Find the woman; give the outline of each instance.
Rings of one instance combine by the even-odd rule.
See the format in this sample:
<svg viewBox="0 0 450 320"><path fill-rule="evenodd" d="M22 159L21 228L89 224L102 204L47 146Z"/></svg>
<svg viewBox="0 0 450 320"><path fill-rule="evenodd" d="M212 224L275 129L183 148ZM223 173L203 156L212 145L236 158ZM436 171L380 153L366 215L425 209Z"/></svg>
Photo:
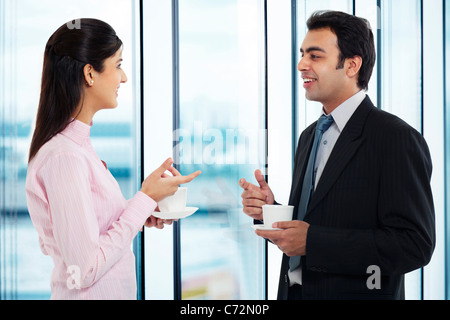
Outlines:
<svg viewBox="0 0 450 320"><path fill-rule="evenodd" d="M80 19L80 28L69 28L67 24L60 27L50 38L45 49L41 91L36 126L31 144L26 185L28 208L34 225L38 232L40 245L43 253L52 257L54 264L51 280L52 299L136 299L136 288L135 259L131 248L132 240L143 226L163 228L164 221L151 216L159 201L175 192L179 184L187 183L199 175L200 171L184 177L172 165L172 159L168 159L143 182L140 191L129 201L125 200L116 181L96 154L91 144L89 136L93 116L98 110L116 108L119 86L128 80L121 67L122 55L122 43L110 25L96 19ZM171 172L171 176L165 174L166 169Z"/></svg>

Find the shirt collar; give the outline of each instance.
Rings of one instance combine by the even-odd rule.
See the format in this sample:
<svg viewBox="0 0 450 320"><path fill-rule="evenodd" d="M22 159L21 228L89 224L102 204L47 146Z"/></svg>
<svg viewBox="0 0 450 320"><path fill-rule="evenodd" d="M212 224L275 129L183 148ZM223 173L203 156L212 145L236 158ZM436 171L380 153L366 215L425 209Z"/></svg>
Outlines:
<svg viewBox="0 0 450 320"><path fill-rule="evenodd" d="M356 94L337 107L331 114L339 131L342 132L345 126L355 111L365 98L366 94L363 89Z"/></svg>
<svg viewBox="0 0 450 320"><path fill-rule="evenodd" d="M88 125L78 120L74 119L74 120L70 122L67 126L61 133L75 142L80 145L82 145L89 141L90 136L90 132L92 124Z"/></svg>

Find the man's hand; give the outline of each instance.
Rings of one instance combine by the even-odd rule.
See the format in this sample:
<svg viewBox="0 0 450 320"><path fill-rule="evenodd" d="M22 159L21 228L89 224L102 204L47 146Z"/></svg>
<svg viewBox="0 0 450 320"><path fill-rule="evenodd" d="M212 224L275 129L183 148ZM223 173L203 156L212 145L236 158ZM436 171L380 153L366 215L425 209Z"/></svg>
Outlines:
<svg viewBox="0 0 450 320"><path fill-rule="evenodd" d="M290 257L299 255L301 256L306 255L306 245L307 235L309 224L303 221L295 220L294 221L278 222L273 224L273 228L278 228L283 230L270 231L264 230L256 230L257 235L269 240L273 243L278 246L281 251Z"/></svg>
<svg viewBox="0 0 450 320"><path fill-rule="evenodd" d="M262 211L262 206L266 204L272 205L274 202L274 196L270 188L266 182L260 170L255 170L255 177L259 185L259 187L255 185L248 182L243 178L239 181L239 184L244 190L241 196L243 200L242 203L244 207L243 211L249 216L257 220L263 220Z"/></svg>

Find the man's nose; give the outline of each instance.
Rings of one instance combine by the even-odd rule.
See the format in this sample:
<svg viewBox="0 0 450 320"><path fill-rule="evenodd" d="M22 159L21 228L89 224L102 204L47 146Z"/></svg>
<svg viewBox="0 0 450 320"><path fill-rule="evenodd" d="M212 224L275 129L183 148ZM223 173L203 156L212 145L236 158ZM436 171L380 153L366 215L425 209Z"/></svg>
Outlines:
<svg viewBox="0 0 450 320"><path fill-rule="evenodd" d="M297 70L301 72L303 71L307 71L309 67L309 66L306 62L304 58L301 58L297 66Z"/></svg>

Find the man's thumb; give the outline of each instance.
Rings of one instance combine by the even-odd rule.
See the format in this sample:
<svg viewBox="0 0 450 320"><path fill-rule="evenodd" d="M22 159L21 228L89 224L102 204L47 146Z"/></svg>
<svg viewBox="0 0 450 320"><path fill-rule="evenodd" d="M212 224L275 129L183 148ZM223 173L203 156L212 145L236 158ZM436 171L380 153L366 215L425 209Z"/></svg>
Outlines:
<svg viewBox="0 0 450 320"><path fill-rule="evenodd" d="M255 190L259 188L257 187L249 182L248 182L243 178L239 180L239 186L240 186L245 190L253 190L251 189Z"/></svg>
<svg viewBox="0 0 450 320"><path fill-rule="evenodd" d="M259 184L262 189L264 189L268 188L268 185L263 176L260 170L256 170L255 173L255 177Z"/></svg>

